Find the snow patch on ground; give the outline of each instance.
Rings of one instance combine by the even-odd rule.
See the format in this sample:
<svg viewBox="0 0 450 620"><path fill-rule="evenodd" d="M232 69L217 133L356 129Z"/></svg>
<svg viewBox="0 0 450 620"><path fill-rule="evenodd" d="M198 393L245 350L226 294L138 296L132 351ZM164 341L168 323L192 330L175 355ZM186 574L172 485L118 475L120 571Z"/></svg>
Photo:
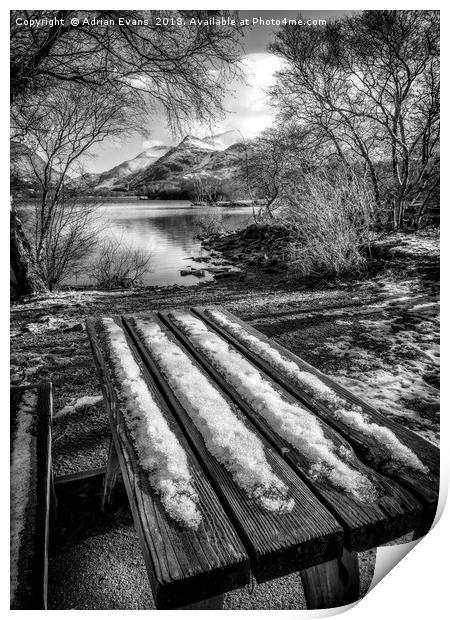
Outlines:
<svg viewBox="0 0 450 620"><path fill-rule="evenodd" d="M63 291L55 292L39 295L35 295L25 298L18 303L13 303L13 310L37 310L45 308L85 306L87 304L96 302L102 298L115 297L125 297L134 295L137 292L126 290L109 291L93 290L86 290L82 291Z"/></svg>
<svg viewBox="0 0 450 620"><path fill-rule="evenodd" d="M76 413L77 411L84 410L101 402L103 399L102 395L95 395L91 396L84 396L77 399L73 399L72 401L57 412L56 412L54 417L57 418L64 415Z"/></svg>
<svg viewBox="0 0 450 620"><path fill-rule="evenodd" d="M11 372L10 381L12 385L19 385L17 384L25 385L29 384L29 380L37 374L44 366L45 362L42 356L34 355L27 355L25 365L22 363L17 364L15 363L11 363Z"/></svg>
<svg viewBox="0 0 450 620"><path fill-rule="evenodd" d="M249 430L220 392L189 358L179 345L167 336L155 320L148 319L135 321L137 329L173 391L201 434L209 451L231 474L236 484L252 497L266 510L281 512L291 511L294 506L294 500L288 497L288 488L273 472L266 458L263 444L255 433Z"/></svg>
<svg viewBox="0 0 450 620"><path fill-rule="evenodd" d="M37 402L37 394L35 390L28 390L23 393L20 405L17 414L17 428L13 443L10 460L10 477L11 483L10 504L10 594L12 602L18 583L18 577L20 542L25 525L27 508L30 497L32 466L32 456L31 452L32 440L31 431L34 419L34 414Z"/></svg>
<svg viewBox="0 0 450 620"><path fill-rule="evenodd" d="M246 403L259 413L280 436L297 449L310 464L308 475L314 479L325 477L333 484L344 491L352 494L361 501L372 501L376 496L376 491L370 480L351 465L352 453L344 446L337 446L330 440L325 437L322 424L314 414L297 403L289 401L256 368L222 338L208 329L204 323L187 312L173 310L170 315L176 323L189 338L193 345L200 351L237 391Z"/></svg>
<svg viewBox="0 0 450 620"><path fill-rule="evenodd" d="M123 405L122 411L134 443L142 468L148 475L151 486L160 496L162 504L170 516L187 527L198 528L202 518L197 506L198 497L193 486L186 453L168 424L159 406L150 392L130 349L123 329L111 318L104 318L102 322L106 336L107 344L118 382L119 398Z"/></svg>
<svg viewBox="0 0 450 620"><path fill-rule="evenodd" d="M48 353L41 355L34 355L27 353L23 354L14 352L11 356L11 370L10 381L12 385L19 385L26 386L36 381L36 375L44 369L48 372L56 368L64 368L85 360L84 356L73 355L65 357L52 353Z"/></svg>
<svg viewBox="0 0 450 620"><path fill-rule="evenodd" d="M423 237L416 235L406 236L406 235L399 238L399 244L390 249L390 253L394 258L427 259L433 258L435 259L439 258L440 252L439 237Z"/></svg>
<svg viewBox="0 0 450 620"><path fill-rule="evenodd" d="M326 406L334 417L349 427L360 432L377 442L377 447L372 456L375 462L384 473L389 473L404 467L412 468L427 474L428 469L412 451L400 441L392 431L384 426L371 422L369 417L363 411L361 407L357 406L341 397L329 386L316 375L308 371L303 370L295 361L284 356L276 349L268 343L250 333L238 323L231 321L222 313L216 310L206 311L212 318L251 350L287 376L319 404Z"/></svg>
<svg viewBox="0 0 450 620"><path fill-rule="evenodd" d="M84 325L78 320L73 320L50 316L40 317L39 321L26 324L24 330L34 334L39 334L43 332L57 330L64 330L83 331Z"/></svg>
<svg viewBox="0 0 450 620"><path fill-rule="evenodd" d="M334 378L339 381L342 385L370 403L374 407L383 413L391 416L395 415L404 418L409 418L413 420L420 420L419 415L407 405L408 401L421 401L423 405L437 406L439 402L439 391L428 384L417 371L411 371L400 364L391 369L378 369L359 373L358 378L349 376L344 369L335 374ZM438 440L435 434L431 431L426 434L427 439L438 445ZM435 412L436 424L438 424L439 413Z"/></svg>
<svg viewBox="0 0 450 620"><path fill-rule="evenodd" d="M437 316L422 315L419 307L413 316L407 309L388 313L376 319L368 319L355 316L353 328L340 335L330 335L325 341L312 343L311 352L316 359L332 360L333 369L327 373L387 416L400 418L401 422L434 443L438 443L439 415L439 320Z"/></svg>

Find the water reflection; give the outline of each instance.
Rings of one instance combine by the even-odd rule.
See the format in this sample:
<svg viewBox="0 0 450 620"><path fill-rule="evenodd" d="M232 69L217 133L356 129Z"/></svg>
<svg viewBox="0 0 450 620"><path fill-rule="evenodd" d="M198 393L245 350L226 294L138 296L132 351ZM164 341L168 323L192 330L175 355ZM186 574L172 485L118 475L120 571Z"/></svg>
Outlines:
<svg viewBox="0 0 450 620"><path fill-rule="evenodd" d="M189 284L193 285L198 284L199 279L193 276L180 276L180 270L185 269L190 265L195 268L206 266L207 263L192 261L191 256L208 256L194 236L200 232L200 222L215 217L229 231L246 225L251 220L251 209L244 207L235 209L216 207L191 207L188 201L132 201L105 203L101 208L101 216L104 221L103 235L121 239L125 245L151 253L151 271L144 279L145 285ZM85 274L71 280L67 283L81 285L90 284L89 277ZM202 280L213 279L209 273Z"/></svg>

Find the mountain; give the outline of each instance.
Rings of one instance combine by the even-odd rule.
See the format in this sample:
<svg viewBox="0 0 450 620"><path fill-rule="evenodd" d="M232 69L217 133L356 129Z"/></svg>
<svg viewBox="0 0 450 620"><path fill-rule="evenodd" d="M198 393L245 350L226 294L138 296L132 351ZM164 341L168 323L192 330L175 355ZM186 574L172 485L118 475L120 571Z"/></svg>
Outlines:
<svg viewBox="0 0 450 620"><path fill-rule="evenodd" d="M193 166L189 171L185 172L184 178L194 178L201 175L221 180L225 180L230 178L234 174L241 170L245 157L245 145L241 143L237 143L232 145L224 150L218 152L214 152L208 159L208 160L197 166Z"/></svg>
<svg viewBox="0 0 450 620"><path fill-rule="evenodd" d="M226 132L219 134L214 135L203 138L202 141L212 145L216 150L224 150L237 143L242 140L242 136L237 130L231 130Z"/></svg>
<svg viewBox="0 0 450 620"><path fill-rule="evenodd" d="M84 174L70 180L70 186L81 193L95 193L107 195L113 192L129 192L149 195L155 197L187 198L192 196L192 189L199 179L210 181L228 181L235 177L245 158L245 147L239 142L242 136L236 131L229 131L200 138L188 135L178 144L174 146L159 145L147 149L131 160L127 160L109 170L99 173ZM25 188L33 188L32 169L30 163L30 153L24 151L22 145L16 145L17 153L15 157L14 175ZM44 162L37 162L40 167Z"/></svg>
<svg viewBox="0 0 450 620"><path fill-rule="evenodd" d="M163 183L170 186L177 185L186 172L194 167L202 166L206 165L212 155L216 153L214 146L203 140L190 136L186 136L177 146L173 147L164 155L155 162L150 165L130 178L130 187L134 189L145 186Z"/></svg>
<svg viewBox="0 0 450 620"><path fill-rule="evenodd" d="M97 191L106 190L111 190L123 188L127 188L129 178L133 175L146 168L159 159L168 151L170 147L161 145L148 148L131 160L125 161L109 170L96 174L88 174L82 176L83 180L87 187L91 188Z"/></svg>
<svg viewBox="0 0 450 620"><path fill-rule="evenodd" d="M40 186L38 177L42 178L44 174L45 162L37 153L23 143L14 140L10 142L10 178L11 192L16 195L24 193L34 194L39 190ZM60 177L55 170L51 169L52 178L55 182Z"/></svg>
<svg viewBox="0 0 450 620"><path fill-rule="evenodd" d="M201 139L191 136L186 136L177 146L173 147L158 160L129 178L129 185L131 190L152 195L169 193L173 195L185 193L198 176L211 177L215 179L224 180L242 163L242 152L243 146L235 143L239 135L235 132L226 132L226 133Z"/></svg>

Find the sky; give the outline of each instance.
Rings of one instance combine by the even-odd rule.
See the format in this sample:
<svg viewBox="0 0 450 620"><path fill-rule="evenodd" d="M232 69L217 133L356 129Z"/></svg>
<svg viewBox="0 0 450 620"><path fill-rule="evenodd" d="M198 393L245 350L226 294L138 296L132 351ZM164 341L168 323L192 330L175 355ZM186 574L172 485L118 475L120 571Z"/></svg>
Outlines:
<svg viewBox="0 0 450 620"><path fill-rule="evenodd" d="M245 26L243 44L244 51L243 68L247 83L236 80L231 82L224 102L225 114L223 118L210 127L198 127L197 138L230 130L238 130L247 138L252 138L271 125L274 121L275 113L269 102L265 92L274 81L276 72L281 68L281 60L266 50L268 44L274 40L274 34L277 28L273 26ZM151 134L145 138L140 135L134 135L125 142L105 142L97 146L91 157L83 163L87 172L102 172L136 156L144 150L155 145L173 145L178 143L183 136L174 136L170 131L163 115L157 113L152 116L148 129ZM272 19L294 18L298 16L298 11L239 11L240 19L259 17L263 19ZM343 15L346 11L323 10L321 11L302 11L302 19L324 19L331 20Z"/></svg>

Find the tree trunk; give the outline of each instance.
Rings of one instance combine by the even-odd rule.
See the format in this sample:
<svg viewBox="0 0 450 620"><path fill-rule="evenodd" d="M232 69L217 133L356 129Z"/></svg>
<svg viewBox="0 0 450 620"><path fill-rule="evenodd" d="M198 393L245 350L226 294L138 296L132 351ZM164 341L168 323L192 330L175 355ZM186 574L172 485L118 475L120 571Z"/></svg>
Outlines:
<svg viewBox="0 0 450 620"><path fill-rule="evenodd" d="M42 293L48 290L40 274L33 256L31 250L30 244L26 238L21 221L14 206L11 206L10 217L10 264L15 276L17 293L20 295Z"/></svg>

